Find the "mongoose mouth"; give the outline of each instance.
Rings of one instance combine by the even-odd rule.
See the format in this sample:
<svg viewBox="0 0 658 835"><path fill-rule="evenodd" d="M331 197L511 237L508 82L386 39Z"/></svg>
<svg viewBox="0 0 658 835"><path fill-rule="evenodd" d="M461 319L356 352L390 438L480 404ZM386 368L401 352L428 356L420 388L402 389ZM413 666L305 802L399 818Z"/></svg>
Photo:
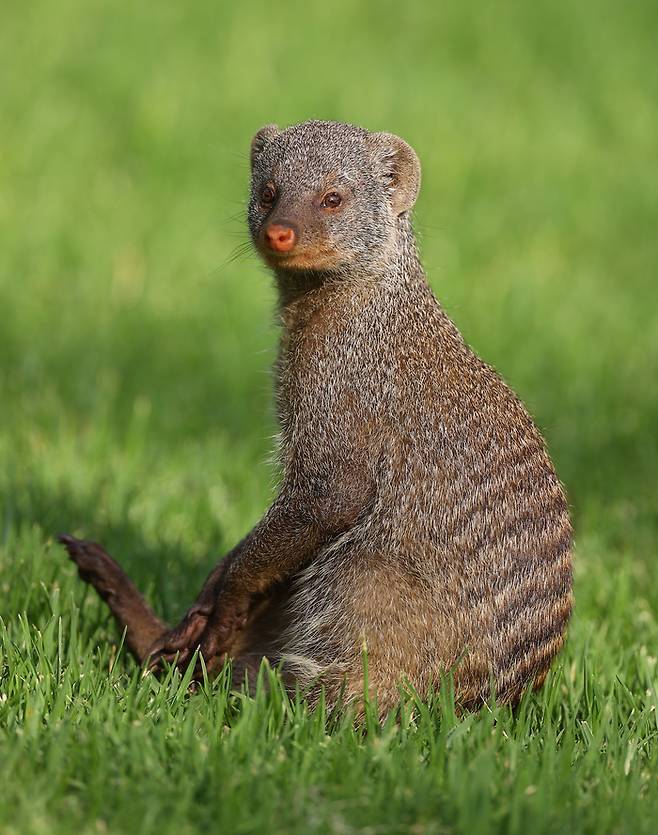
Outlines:
<svg viewBox="0 0 658 835"><path fill-rule="evenodd" d="M327 253L315 250L298 249L288 252L273 251L262 248L261 252L266 262L273 268L282 268L293 271L309 271L320 272L333 270L339 265L334 253Z"/></svg>

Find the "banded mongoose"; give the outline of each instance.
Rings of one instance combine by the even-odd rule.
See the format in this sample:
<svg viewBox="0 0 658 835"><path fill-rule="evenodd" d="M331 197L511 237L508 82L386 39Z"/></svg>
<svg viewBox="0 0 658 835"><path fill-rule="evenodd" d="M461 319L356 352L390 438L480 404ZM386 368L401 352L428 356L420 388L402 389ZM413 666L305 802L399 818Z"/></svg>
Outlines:
<svg viewBox="0 0 658 835"><path fill-rule="evenodd" d="M451 672L459 704L473 708L495 694L499 701L515 703L526 686L540 686L563 641L572 606L571 531L567 502L538 430L514 392L467 345L430 290L420 263L409 216L420 186L420 162L411 147L399 137L335 122L311 121L282 130L271 124L258 131L250 146L252 175L248 222L255 247L275 275L282 332L275 377L282 475L277 497L257 526L212 570L195 604L171 631L152 612L118 565L97 545L65 536L61 538L82 575L107 600L138 660L157 670L164 658L185 666L198 647L211 673L231 656L235 683L253 675L264 657L280 665L285 682L315 693L322 684L329 699L364 697L363 646L367 649L369 690L382 710L395 706L404 679L422 694Z"/></svg>

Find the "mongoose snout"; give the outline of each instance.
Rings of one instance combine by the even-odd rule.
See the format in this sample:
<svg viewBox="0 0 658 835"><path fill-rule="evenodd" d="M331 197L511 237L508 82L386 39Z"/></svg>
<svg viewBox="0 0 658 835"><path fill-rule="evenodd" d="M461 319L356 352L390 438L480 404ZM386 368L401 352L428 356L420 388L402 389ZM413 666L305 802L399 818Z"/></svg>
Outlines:
<svg viewBox="0 0 658 835"><path fill-rule="evenodd" d="M329 702L342 697L362 700L366 686L384 711L397 703L402 680L423 694L451 673L459 703L475 707L494 694L501 702L517 702L524 688L540 685L562 644L572 607L571 528L567 502L540 433L520 401L500 377L471 350L428 286L419 257L410 215L420 188L420 160L401 137L338 123L311 121L282 130L271 124L252 139L249 226L253 242L276 276L282 336L275 375L282 480L276 498L261 520L211 572L195 604L175 629L166 630L113 560L96 545L63 539L84 579L94 585L114 613L135 656L157 668L164 658L184 666L198 647L210 673L232 656L234 681L255 679L262 657L281 665L285 682L317 697L324 686ZM363 646L368 650L368 675L364 675Z"/></svg>
<svg viewBox="0 0 658 835"><path fill-rule="evenodd" d="M279 223L275 224L269 224L264 231L264 237L267 245L273 252L288 253L294 248L297 238L296 231L292 225Z"/></svg>

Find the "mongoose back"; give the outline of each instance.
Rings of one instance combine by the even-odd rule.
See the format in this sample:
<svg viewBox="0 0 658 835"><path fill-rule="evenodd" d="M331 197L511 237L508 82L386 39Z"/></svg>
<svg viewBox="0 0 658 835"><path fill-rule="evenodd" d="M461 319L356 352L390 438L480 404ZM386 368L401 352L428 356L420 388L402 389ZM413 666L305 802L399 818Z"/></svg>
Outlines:
<svg viewBox="0 0 658 835"><path fill-rule="evenodd" d="M403 679L423 694L451 672L458 702L472 708L494 693L500 702L516 702L526 686L540 686L563 641L572 606L571 533L567 502L541 436L520 401L496 373L469 348L428 287L418 255L410 218L420 185L420 166L415 152L401 138L340 123L311 121L282 130L269 124L252 139L249 227L255 246L276 277L282 335L275 377L280 436L281 481L278 495L258 525L214 568L197 600L179 625L170 631L154 616L120 568L100 547L68 536L62 539L84 577L99 590L124 628L135 656L157 668L163 658L188 663L191 651L199 647L210 670L232 656L237 681L257 668L263 657L280 664L285 681L316 693L321 684L330 698L364 698L363 647L367 648L369 693L384 711L396 704Z"/></svg>

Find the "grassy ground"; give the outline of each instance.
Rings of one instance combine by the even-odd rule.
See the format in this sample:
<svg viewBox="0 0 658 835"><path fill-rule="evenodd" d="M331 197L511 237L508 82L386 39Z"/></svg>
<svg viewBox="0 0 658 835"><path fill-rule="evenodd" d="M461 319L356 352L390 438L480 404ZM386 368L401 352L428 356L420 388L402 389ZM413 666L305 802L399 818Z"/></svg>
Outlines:
<svg viewBox="0 0 658 835"><path fill-rule="evenodd" d="M63 1L4 4L0 31L0 525L0 831L6 833L334 832L338 833L653 832L658 811L657 623L658 313L655 298L658 261L658 66L655 59L656 4L648 2L517 2L466 7L462 2L281 4L129 4ZM338 118L400 133L417 148L425 170L416 218L427 270L435 290L474 346L519 390L544 430L572 502L577 535L576 610L568 646L542 692L528 699L516 716L494 709L457 719L447 692L430 708L407 703L401 723L355 731L348 718L310 715L277 693L251 700L228 697L223 681L190 698L182 681L141 679L100 603L83 588L52 537L59 529L92 535L122 559L159 608L172 618L182 613L213 561L257 520L271 495L273 474L266 460L273 428L268 371L275 344L270 280L253 258L229 260L243 239L249 137L264 122L288 123L311 117Z"/></svg>

